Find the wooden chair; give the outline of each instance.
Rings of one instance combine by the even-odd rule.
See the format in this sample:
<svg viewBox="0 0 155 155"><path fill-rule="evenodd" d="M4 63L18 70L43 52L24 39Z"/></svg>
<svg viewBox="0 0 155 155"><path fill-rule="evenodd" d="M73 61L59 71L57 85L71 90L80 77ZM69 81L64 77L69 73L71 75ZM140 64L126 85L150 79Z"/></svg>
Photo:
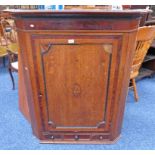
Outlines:
<svg viewBox="0 0 155 155"><path fill-rule="evenodd" d="M15 43L17 42L17 36L16 27L13 19L6 19L5 22L7 23L5 27L5 31L7 38L10 42Z"/></svg>
<svg viewBox="0 0 155 155"><path fill-rule="evenodd" d="M9 60L8 69L12 82L13 86L13 91L15 88L15 84L14 79L12 73L13 72L18 72L18 60L17 62L18 54L18 47L17 43L12 43L8 45L8 50L7 48L8 56Z"/></svg>
<svg viewBox="0 0 155 155"><path fill-rule="evenodd" d="M7 20L2 17L0 21L0 32L1 34L7 42L8 45L10 40L12 41L12 38L14 34L14 30L13 32L14 27L12 23L12 25L10 24L11 22L9 24L9 20Z"/></svg>
<svg viewBox="0 0 155 155"><path fill-rule="evenodd" d="M6 58L8 54L6 48L7 50L7 42L6 41L1 34L0 32L0 58L4 59L3 60L3 64L5 67L5 58Z"/></svg>
<svg viewBox="0 0 155 155"><path fill-rule="evenodd" d="M10 42L9 40L11 40L12 36L12 29L9 23L3 18L1 18L0 21L0 58L3 58L3 64L5 67L5 59L8 54L7 50L6 49Z"/></svg>
<svg viewBox="0 0 155 155"><path fill-rule="evenodd" d="M7 19L1 18L0 25L0 33L3 46L6 46L6 53L8 56L8 70L11 77L12 82L13 86L13 89L15 89L15 84L12 72L18 72L18 60L17 62L18 56L18 52L17 37L16 28L14 22L15 21L11 19Z"/></svg>
<svg viewBox="0 0 155 155"><path fill-rule="evenodd" d="M133 59L132 67L131 68L131 72L130 76L131 84L134 90L134 96L136 101L138 101L138 95L136 85L135 79L138 75L139 74L139 70L146 55L149 48L155 37L155 25L153 26L148 26L140 27L138 31L137 36L135 52Z"/></svg>

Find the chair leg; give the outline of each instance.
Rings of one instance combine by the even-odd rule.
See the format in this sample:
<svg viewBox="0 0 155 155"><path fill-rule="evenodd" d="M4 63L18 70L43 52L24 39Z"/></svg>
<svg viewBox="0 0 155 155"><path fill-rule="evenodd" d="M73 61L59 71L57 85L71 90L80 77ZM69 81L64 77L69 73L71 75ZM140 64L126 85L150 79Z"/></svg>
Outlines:
<svg viewBox="0 0 155 155"><path fill-rule="evenodd" d="M134 96L137 103L138 100L138 95L136 85L135 79L131 79L134 91Z"/></svg>
<svg viewBox="0 0 155 155"><path fill-rule="evenodd" d="M12 81L13 87L12 89L14 90L15 88L15 84L14 79L12 73L11 68L8 68L10 76Z"/></svg>
<svg viewBox="0 0 155 155"><path fill-rule="evenodd" d="M5 55L3 58L3 65L5 68Z"/></svg>

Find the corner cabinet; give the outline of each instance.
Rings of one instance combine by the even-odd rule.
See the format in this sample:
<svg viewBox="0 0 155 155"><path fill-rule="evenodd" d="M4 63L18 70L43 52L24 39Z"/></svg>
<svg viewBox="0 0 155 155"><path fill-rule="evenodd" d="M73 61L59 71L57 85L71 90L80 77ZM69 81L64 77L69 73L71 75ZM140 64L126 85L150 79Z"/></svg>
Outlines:
<svg viewBox="0 0 155 155"><path fill-rule="evenodd" d="M140 18L140 12L132 11L111 12L95 11L88 10L86 11L63 11L59 12L45 11L10 11L15 18L18 34L20 50L19 55L20 62L19 67L20 69L19 76L23 77L22 83L25 87L19 89L20 107L28 106L28 110L21 108L23 113L30 117L30 122L32 126L33 132L43 143L111 143L116 141L120 136L124 110L128 87L130 71L134 49L136 34ZM22 102L22 92L26 93L26 102Z"/></svg>

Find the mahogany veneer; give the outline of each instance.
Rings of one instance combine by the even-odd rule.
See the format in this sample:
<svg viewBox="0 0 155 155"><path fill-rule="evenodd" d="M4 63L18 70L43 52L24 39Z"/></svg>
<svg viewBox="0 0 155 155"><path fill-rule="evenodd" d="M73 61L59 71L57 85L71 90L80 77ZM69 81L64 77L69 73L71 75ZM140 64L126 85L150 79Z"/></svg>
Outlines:
<svg viewBox="0 0 155 155"><path fill-rule="evenodd" d="M116 141L120 135L127 92L134 49L136 33L140 20L140 12L136 11L113 11L105 12L97 10L65 11L21 11L11 11L14 17L17 28L20 48L19 55L20 62L19 71L19 86L20 109L28 119L30 115L30 120L34 134L44 143L111 143Z"/></svg>

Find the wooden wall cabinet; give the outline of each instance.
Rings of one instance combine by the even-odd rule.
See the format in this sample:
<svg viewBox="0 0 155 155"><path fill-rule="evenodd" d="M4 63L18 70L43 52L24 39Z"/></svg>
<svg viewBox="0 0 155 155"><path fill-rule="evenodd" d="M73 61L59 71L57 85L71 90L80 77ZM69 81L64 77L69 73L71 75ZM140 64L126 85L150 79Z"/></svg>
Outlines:
<svg viewBox="0 0 155 155"><path fill-rule="evenodd" d="M21 111L28 117L30 116L30 120L34 134L44 143L111 143L116 141L120 136L126 97L128 89L130 70L134 49L136 34L140 19L140 12L134 11L107 12L90 10L80 11L64 11L60 12L42 11L18 11L12 11L12 14L15 18L18 33L20 49L19 53L20 63L20 76L19 81L24 85L22 89L20 86L19 94ZM26 96L27 102L23 102L23 91ZM28 103L28 110L21 107L27 107Z"/></svg>

